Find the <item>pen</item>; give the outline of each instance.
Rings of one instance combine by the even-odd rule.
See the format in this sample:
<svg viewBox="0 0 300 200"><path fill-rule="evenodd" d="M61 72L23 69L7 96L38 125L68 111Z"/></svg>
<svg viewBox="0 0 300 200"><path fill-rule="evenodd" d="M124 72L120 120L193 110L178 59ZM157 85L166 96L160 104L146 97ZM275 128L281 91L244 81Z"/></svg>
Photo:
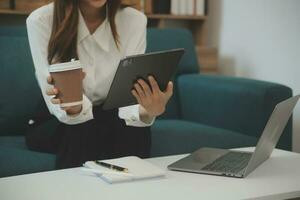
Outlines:
<svg viewBox="0 0 300 200"><path fill-rule="evenodd" d="M95 163L101 166L114 170L123 172L128 173L128 169L126 168L121 167L116 165L114 165L107 163L96 160L95 159Z"/></svg>

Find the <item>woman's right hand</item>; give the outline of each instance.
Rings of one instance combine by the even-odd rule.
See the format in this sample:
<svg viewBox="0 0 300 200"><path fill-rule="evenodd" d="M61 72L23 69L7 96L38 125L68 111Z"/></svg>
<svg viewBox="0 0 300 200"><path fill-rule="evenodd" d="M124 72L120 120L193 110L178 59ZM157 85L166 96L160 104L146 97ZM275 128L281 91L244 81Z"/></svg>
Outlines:
<svg viewBox="0 0 300 200"><path fill-rule="evenodd" d="M46 93L49 96L55 96L51 99L51 103L57 105L61 104L61 101L57 96L59 92L60 91L56 88L54 87L52 88L47 90ZM80 113L82 109L82 105L77 105L79 106L74 106L61 108L66 111L68 115L75 115ZM53 85L53 79L51 75L47 77L47 83ZM83 78L85 76L84 72L83 74Z"/></svg>

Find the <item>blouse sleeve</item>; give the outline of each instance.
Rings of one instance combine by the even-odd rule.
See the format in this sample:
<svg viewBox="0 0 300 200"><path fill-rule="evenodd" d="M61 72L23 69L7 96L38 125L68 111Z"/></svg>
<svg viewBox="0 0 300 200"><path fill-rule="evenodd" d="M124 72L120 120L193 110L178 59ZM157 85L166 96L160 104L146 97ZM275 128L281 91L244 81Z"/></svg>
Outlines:
<svg viewBox="0 0 300 200"><path fill-rule="evenodd" d="M47 84L47 77L50 75L48 71L49 65L47 59L47 49L51 31L51 25L43 22L39 19L34 18L34 16L29 16L26 21L27 27L28 36L31 52L34 64L36 77L40 87L42 94L50 113L55 116L61 122L67 124L77 124L85 122L93 118L92 105L89 99L84 95L83 96L82 112L77 115L73 116L68 115L65 111L61 109L59 105L55 105L51 103L51 96L46 95L47 89L54 86Z"/></svg>
<svg viewBox="0 0 300 200"><path fill-rule="evenodd" d="M146 31L147 19L143 14L142 19L141 17L142 22L138 23L135 29L136 31L132 35L128 44L126 51L126 56L132 55L141 54L145 53L146 49ZM148 123L141 121L140 117L139 108L140 104L136 104L138 105L135 105L119 108L119 117L125 120L126 124L126 125L131 126L141 127L150 126L154 123L155 118L154 118Z"/></svg>

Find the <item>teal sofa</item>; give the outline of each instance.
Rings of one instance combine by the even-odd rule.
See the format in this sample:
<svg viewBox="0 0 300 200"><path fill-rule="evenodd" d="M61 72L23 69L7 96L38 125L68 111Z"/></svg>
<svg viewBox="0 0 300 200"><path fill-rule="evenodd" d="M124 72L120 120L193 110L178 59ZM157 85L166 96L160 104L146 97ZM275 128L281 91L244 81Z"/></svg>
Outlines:
<svg viewBox="0 0 300 200"><path fill-rule="evenodd" d="M185 48L186 52L173 79L175 84L174 94L168 105L166 113L157 120L152 127L152 148L151 156L159 156L175 154L188 153L204 146L226 148L242 147L255 145L275 105L285 99L292 96L292 92L290 88L279 84L239 78L204 75L200 73L191 33L183 29L149 29L147 35L148 45L147 50L148 52L173 48ZM31 151L26 147L24 136L30 130L28 121L38 109L42 97L36 81L25 27L0 27L0 86L1 90L0 107L0 177L51 170L55 169L55 155ZM291 150L292 121L290 120L279 143L278 147L287 150ZM59 122L53 117L41 126L34 129L42 134L52 134Z"/></svg>

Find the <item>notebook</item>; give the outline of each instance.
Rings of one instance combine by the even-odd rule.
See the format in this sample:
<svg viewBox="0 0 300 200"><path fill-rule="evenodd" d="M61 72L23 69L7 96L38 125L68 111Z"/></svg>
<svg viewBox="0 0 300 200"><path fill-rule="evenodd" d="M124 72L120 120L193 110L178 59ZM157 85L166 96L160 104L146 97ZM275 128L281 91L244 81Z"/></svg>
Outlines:
<svg viewBox="0 0 300 200"><path fill-rule="evenodd" d="M93 161L89 161L85 162L83 166L88 170L85 171L89 171L98 175L105 181L112 184L113 183L125 182L137 180L161 177L165 176L166 171L161 169L147 161L135 156L131 156L127 157L124 157L115 159L103 160L103 162L109 163L113 165L121 166L128 169L128 173L115 171L99 165L97 164Z"/></svg>

